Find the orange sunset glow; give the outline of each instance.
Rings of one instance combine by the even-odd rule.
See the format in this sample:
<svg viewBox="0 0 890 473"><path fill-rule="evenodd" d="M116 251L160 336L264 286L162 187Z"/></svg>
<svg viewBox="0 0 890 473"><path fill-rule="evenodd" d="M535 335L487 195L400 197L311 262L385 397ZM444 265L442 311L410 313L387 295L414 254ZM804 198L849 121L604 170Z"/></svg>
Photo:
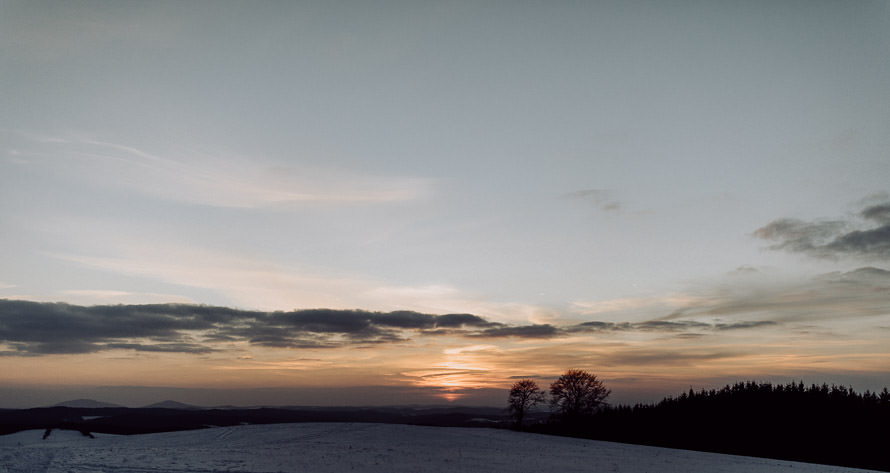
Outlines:
<svg viewBox="0 0 890 473"><path fill-rule="evenodd" d="M611 391L607 402L633 404L740 381L828 383L877 392L890 383L890 65L890 11L885 2L472 2L344 3L314 2L59 2L11 0L0 5L0 408L43 406L85 397L133 407L170 399L199 406L503 406L512 384L526 378L546 388L569 368L593 372Z"/></svg>

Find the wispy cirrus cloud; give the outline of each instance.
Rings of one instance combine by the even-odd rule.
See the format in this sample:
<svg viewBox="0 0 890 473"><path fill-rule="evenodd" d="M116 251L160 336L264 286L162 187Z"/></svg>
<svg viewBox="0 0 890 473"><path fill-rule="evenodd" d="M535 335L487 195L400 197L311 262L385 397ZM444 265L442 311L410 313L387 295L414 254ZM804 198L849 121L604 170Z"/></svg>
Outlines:
<svg viewBox="0 0 890 473"><path fill-rule="evenodd" d="M684 336L728 336L734 332L758 331L791 334L820 329L838 336L861 336L890 322L890 271L874 267L863 267L848 271L835 271L812 276L790 276L774 270L760 270L750 267L743 267L720 278L713 278L682 291L663 297L630 298L604 302L589 301L572 305L586 319L560 329L565 332L598 334L641 333L672 333Z"/></svg>
<svg viewBox="0 0 890 473"><path fill-rule="evenodd" d="M285 165L259 156L240 156L225 152L215 154L186 149L162 152L81 136L47 136L24 134L32 151L18 150L18 155L34 157L33 163L49 162L54 169L64 170L69 178L81 179L98 186L121 188L161 199L211 206L235 208L254 208L310 204L343 205L370 204L412 200L428 195L432 189L432 180L420 177L369 175L335 167Z"/></svg>
<svg viewBox="0 0 890 473"><path fill-rule="evenodd" d="M191 299L180 295L165 293L137 292L131 291L100 289L69 289L60 291L67 302L76 303L81 303L78 301L88 301L87 304L102 301L101 303L127 303L131 304L142 303L181 303L185 304L194 303Z"/></svg>
<svg viewBox="0 0 890 473"><path fill-rule="evenodd" d="M746 280L733 280L718 284L691 296L690 301L659 320L667 321L680 319L733 321L731 323L762 324L766 322L786 323L790 322L811 323L869 317L890 316L890 271L873 267L863 267L850 271L825 273L812 277L780 281L758 278L756 274Z"/></svg>
<svg viewBox="0 0 890 473"><path fill-rule="evenodd" d="M98 247L90 239L95 232L116 230L113 226L95 222L88 231L66 230L68 239L82 244L83 250L75 252L47 252L47 256L124 276L150 279L163 284L213 291L229 304L266 310L299 307L359 307L369 310L387 311L397 308L430 313L483 313L495 320L521 322L534 319L539 311L536 307L524 304L490 302L472 292L447 284L432 282L408 285L379 280L352 272L339 271L317 266L288 264L248 251L224 251L157 238L151 239L132 233L118 233L125 237ZM91 291L78 290L62 299L70 302L72 297L79 303L100 304L111 302L161 302L156 299L122 294L120 298L108 299L115 291L97 290L91 301L86 298ZM162 302L187 302L176 296Z"/></svg>

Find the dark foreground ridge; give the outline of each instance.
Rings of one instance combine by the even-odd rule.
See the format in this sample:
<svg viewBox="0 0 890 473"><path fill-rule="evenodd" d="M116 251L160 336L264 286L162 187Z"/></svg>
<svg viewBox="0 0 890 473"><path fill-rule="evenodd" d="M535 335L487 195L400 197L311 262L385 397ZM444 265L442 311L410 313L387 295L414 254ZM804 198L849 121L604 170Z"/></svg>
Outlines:
<svg viewBox="0 0 890 473"><path fill-rule="evenodd" d="M441 426L497 426L506 423L503 409L495 408L459 407L377 407L373 408L347 407L315 408L311 407L271 408L184 409L178 408L76 408L55 406L51 407L16 410L0 410L0 435L35 429L63 429L79 431L85 434L100 433L129 435L199 429L217 426L311 422L362 422Z"/></svg>

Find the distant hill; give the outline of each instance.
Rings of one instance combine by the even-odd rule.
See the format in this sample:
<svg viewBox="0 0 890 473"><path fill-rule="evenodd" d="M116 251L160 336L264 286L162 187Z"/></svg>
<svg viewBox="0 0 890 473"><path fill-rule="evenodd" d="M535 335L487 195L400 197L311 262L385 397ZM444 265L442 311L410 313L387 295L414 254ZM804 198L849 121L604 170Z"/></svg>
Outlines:
<svg viewBox="0 0 890 473"><path fill-rule="evenodd" d="M500 409L491 409L498 414L491 416L485 416L477 411L463 412L461 408L425 410L406 408L317 408L297 409L263 408L211 409L132 408L121 407L115 408L76 408L60 406L19 410L0 410L0 435L34 429L64 429L86 432L128 435L198 429L202 429L208 426L233 426L245 424L268 424L310 422L357 422L390 423L437 426L493 426L506 421Z"/></svg>
<svg viewBox="0 0 890 473"><path fill-rule="evenodd" d="M123 406L116 404L93 400L91 399L76 399L59 403L52 406L53 407L87 408L119 408Z"/></svg>
<svg viewBox="0 0 890 473"><path fill-rule="evenodd" d="M160 402L145 406L143 408L150 409L158 408L169 409L194 410L199 410L204 408L171 400L166 400Z"/></svg>

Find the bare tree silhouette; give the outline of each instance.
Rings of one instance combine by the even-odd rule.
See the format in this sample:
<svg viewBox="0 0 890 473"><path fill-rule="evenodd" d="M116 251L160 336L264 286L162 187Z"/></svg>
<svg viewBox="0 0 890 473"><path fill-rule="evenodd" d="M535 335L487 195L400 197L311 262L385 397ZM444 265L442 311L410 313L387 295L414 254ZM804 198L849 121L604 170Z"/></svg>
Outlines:
<svg viewBox="0 0 890 473"><path fill-rule="evenodd" d="M523 379L514 383L510 391L508 401L508 409L515 420L518 428L522 428L524 417L528 410L544 400L545 393L539 387L535 381L531 379Z"/></svg>
<svg viewBox="0 0 890 473"><path fill-rule="evenodd" d="M577 369L569 369L550 385L551 406L560 418L567 420L575 420L581 417L592 414L603 404L605 399L611 392L595 375L586 371Z"/></svg>

